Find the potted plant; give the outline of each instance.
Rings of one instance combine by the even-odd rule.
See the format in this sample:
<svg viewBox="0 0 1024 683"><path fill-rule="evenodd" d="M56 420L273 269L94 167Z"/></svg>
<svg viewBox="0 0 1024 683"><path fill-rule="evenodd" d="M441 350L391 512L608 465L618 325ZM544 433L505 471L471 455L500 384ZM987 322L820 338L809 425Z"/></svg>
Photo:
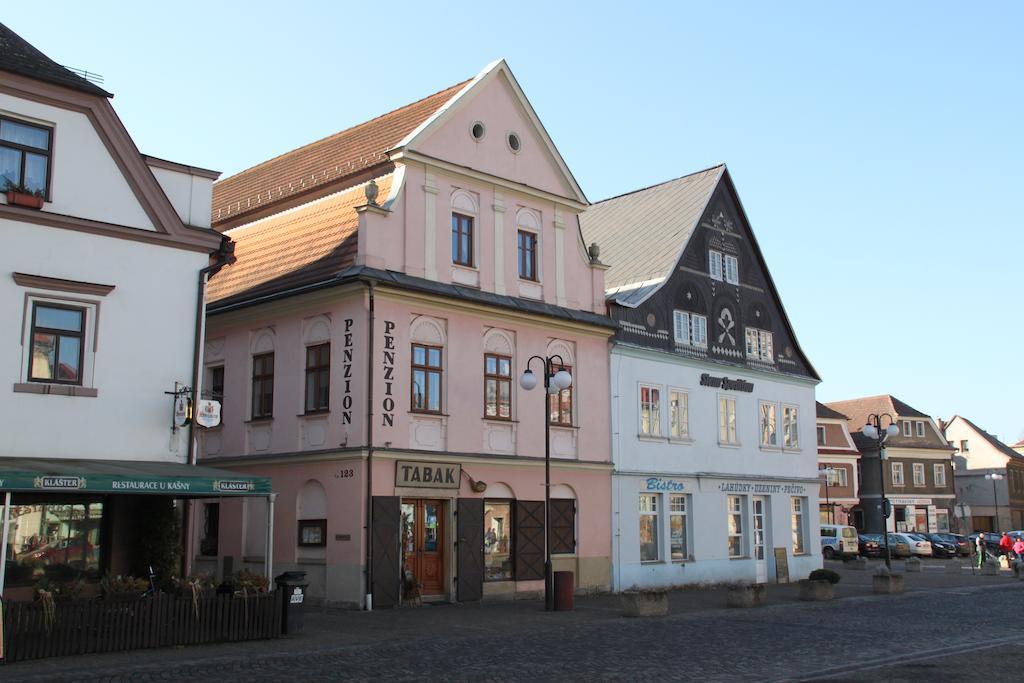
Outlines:
<svg viewBox="0 0 1024 683"><path fill-rule="evenodd" d="M635 585L621 593L621 600L624 616L631 617L664 616L668 614L668 590L664 588L651 588L641 589Z"/></svg>
<svg viewBox="0 0 1024 683"><path fill-rule="evenodd" d="M31 190L22 183L15 183L8 179L5 184L4 190L6 194L7 203L36 209L41 209L44 202L44 194L42 190Z"/></svg>
<svg viewBox="0 0 1024 683"><path fill-rule="evenodd" d="M767 584L763 583L746 583L740 582L729 586L727 592L727 607L733 607L744 608L760 606L765 604L767 596Z"/></svg>
<svg viewBox="0 0 1024 683"><path fill-rule="evenodd" d="M124 575L107 576L102 579L100 585L104 598L110 600L114 599L123 600L137 600L149 589L149 582L145 579Z"/></svg>

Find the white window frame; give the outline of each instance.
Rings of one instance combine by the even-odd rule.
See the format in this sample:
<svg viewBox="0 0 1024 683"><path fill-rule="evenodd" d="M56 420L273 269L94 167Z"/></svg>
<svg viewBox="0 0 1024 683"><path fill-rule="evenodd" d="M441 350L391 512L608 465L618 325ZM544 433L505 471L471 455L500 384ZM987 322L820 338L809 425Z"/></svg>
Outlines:
<svg viewBox="0 0 1024 683"><path fill-rule="evenodd" d="M923 421L916 421L915 425L916 431L916 436L923 438L925 435L925 429Z"/></svg>
<svg viewBox="0 0 1024 683"><path fill-rule="evenodd" d="M772 332L752 327L747 327L745 331L746 347L746 354L749 359L757 360L770 363L774 363L773 339Z"/></svg>
<svg viewBox="0 0 1024 683"><path fill-rule="evenodd" d="M902 432L903 437L912 437L912 428L910 420L901 420Z"/></svg>
<svg viewBox="0 0 1024 683"><path fill-rule="evenodd" d="M708 253L709 261L709 276L714 280L719 281L723 281L723 254L719 251L709 249Z"/></svg>
<svg viewBox="0 0 1024 683"><path fill-rule="evenodd" d="M817 445L822 446L827 446L827 428L823 425L816 425L817 437Z"/></svg>
<svg viewBox="0 0 1024 683"><path fill-rule="evenodd" d="M935 463L933 466L933 475L936 487L946 487L946 472L944 464L940 463Z"/></svg>
<svg viewBox="0 0 1024 683"><path fill-rule="evenodd" d="M674 441L682 441L687 442L691 440L689 426L689 410L688 391L674 387L669 387L669 400L668 404L669 410L669 438Z"/></svg>
<svg viewBox="0 0 1024 683"><path fill-rule="evenodd" d="M782 447L786 450L800 450L799 433L799 407L795 405L782 404L781 414L783 419L782 428Z"/></svg>
<svg viewBox="0 0 1024 683"><path fill-rule="evenodd" d="M905 485L903 462L893 462L891 465L891 470L892 482L894 487L904 487Z"/></svg>
<svg viewBox="0 0 1024 683"><path fill-rule="evenodd" d="M824 472L828 487L844 487L848 486L848 473L846 467L837 467L833 465L823 465L818 469Z"/></svg>
<svg viewBox="0 0 1024 683"><path fill-rule="evenodd" d="M673 310L673 336L676 344L701 348L707 348L707 317L701 314L678 310Z"/></svg>
<svg viewBox="0 0 1024 683"><path fill-rule="evenodd" d="M808 534L807 515L808 499L804 497L791 497L791 535L792 551L794 555L804 555L809 554L808 547Z"/></svg>
<svg viewBox="0 0 1024 683"><path fill-rule="evenodd" d="M641 551L640 558L641 563L654 563L662 561L662 533L660 521L661 494L646 492L640 492L638 499L638 524L637 529L639 534L640 523L644 517L653 517L653 527L655 535L655 541L656 557L653 559L644 559ZM651 504L651 509L644 511L644 500L649 500ZM640 550L640 546L641 541L638 545L638 550Z"/></svg>
<svg viewBox="0 0 1024 683"><path fill-rule="evenodd" d="M691 503L689 494L671 493L667 495L669 500L668 511L668 556L673 563L685 562L692 559L690 526L689 525L689 512L691 508ZM682 517L682 525L684 536L683 558L678 559L672 556L672 520L677 517ZM682 504L682 510L677 509L676 504L680 500Z"/></svg>
<svg viewBox="0 0 1024 683"><path fill-rule="evenodd" d="M739 284L738 271L738 260L736 256L730 255L724 255L724 278L727 283L737 285Z"/></svg>
<svg viewBox="0 0 1024 683"><path fill-rule="evenodd" d="M774 449L779 447L779 441L778 404L773 402L759 401L758 408L758 419L759 437L760 445L765 448L770 448ZM770 422L771 433L766 435L766 422ZM765 409L770 409L767 414Z"/></svg>
<svg viewBox="0 0 1024 683"><path fill-rule="evenodd" d="M746 526L746 495L728 495L727 500L727 526L726 530L727 540L727 554L730 559L748 558ZM738 524L739 533L730 533L729 523L734 521ZM729 541L734 537L738 539L736 553L731 549Z"/></svg>
<svg viewBox="0 0 1024 683"><path fill-rule="evenodd" d="M924 487L927 485L926 478L926 472L924 463L913 463L912 467L913 485L916 487Z"/></svg>
<svg viewBox="0 0 1024 683"><path fill-rule="evenodd" d="M661 385L646 383L639 383L637 396L638 416L638 434L640 437L653 438L662 438L661 421L661 396L663 388ZM645 404L643 398L643 392L645 388L657 393L656 399L657 403L654 409L647 407L649 418L649 431L645 431L644 426L644 420Z"/></svg>
<svg viewBox="0 0 1024 683"><path fill-rule="evenodd" d="M718 416L719 428L718 433L719 445L732 446L740 446L738 436L738 418L736 408L736 398L731 396L718 394ZM729 422L729 417L731 417L731 428Z"/></svg>

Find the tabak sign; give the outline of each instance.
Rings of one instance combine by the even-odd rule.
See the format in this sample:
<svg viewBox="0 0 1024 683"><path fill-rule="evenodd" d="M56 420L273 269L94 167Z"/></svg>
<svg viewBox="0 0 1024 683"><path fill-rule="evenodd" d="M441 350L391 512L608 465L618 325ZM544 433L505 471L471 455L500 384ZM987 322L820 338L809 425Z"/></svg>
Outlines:
<svg viewBox="0 0 1024 683"><path fill-rule="evenodd" d="M430 462L396 461L395 487L414 487L459 489L461 476L461 464Z"/></svg>

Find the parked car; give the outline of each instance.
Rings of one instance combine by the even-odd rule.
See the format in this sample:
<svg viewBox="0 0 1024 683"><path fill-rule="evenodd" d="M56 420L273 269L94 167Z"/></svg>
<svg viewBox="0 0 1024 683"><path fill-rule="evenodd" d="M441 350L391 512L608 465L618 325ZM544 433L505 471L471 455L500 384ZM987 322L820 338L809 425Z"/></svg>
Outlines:
<svg viewBox="0 0 1024 683"><path fill-rule="evenodd" d="M913 554L909 543L909 539L903 539L898 534L892 533L888 533L888 540L891 556L897 558L908 558ZM884 554L884 545L883 552Z"/></svg>
<svg viewBox="0 0 1024 683"><path fill-rule="evenodd" d="M859 554L864 557L885 557L885 552L884 543L881 534L870 534L860 533L858 537L858 546Z"/></svg>
<svg viewBox="0 0 1024 683"><path fill-rule="evenodd" d="M855 557L858 553L858 534L854 527L845 525L821 524L820 531L822 554L825 559L832 559L839 557L844 559Z"/></svg>
<svg viewBox="0 0 1024 683"><path fill-rule="evenodd" d="M898 537L903 537L910 547L911 555L922 557L931 557L933 553L931 542L927 539L919 534L907 532L894 534Z"/></svg>
<svg viewBox="0 0 1024 683"><path fill-rule="evenodd" d="M921 534L932 543L933 552L933 556L950 558L970 554L968 543L965 538L962 542L958 540L950 534L928 533L929 534Z"/></svg>

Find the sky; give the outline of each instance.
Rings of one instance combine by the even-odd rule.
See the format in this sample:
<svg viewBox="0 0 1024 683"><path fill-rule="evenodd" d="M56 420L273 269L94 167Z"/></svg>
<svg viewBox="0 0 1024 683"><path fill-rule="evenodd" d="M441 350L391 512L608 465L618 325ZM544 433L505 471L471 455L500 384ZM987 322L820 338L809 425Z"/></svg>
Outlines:
<svg viewBox="0 0 1024 683"><path fill-rule="evenodd" d="M816 392L822 402L888 392L937 419L962 414L1008 443L1024 438L1024 279L1024 221L1019 206L1024 188L1024 42L1020 39L1024 2L671 2L358 3L356 2L57 2L42 23L30 12L13 13L0 20L61 64L102 74L116 109L142 153L221 171L225 176L413 101L474 75L492 60L504 57L591 202L677 177L722 162L727 164L800 343L823 380Z"/></svg>

